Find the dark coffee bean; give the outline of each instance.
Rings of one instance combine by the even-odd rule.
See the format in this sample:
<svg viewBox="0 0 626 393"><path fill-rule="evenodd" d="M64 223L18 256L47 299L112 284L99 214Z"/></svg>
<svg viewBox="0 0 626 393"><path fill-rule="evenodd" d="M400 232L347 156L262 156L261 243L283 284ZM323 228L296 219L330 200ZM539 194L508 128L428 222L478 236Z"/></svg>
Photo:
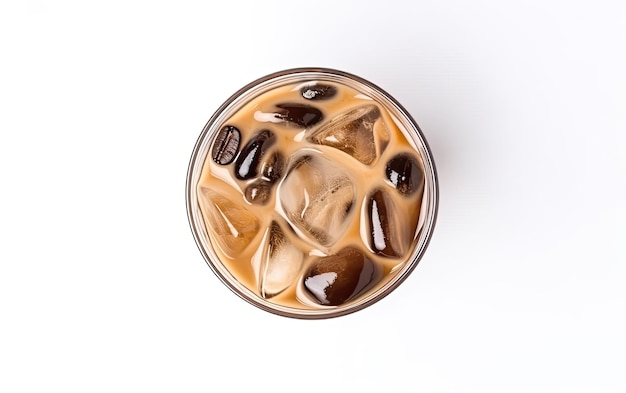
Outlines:
<svg viewBox="0 0 626 393"><path fill-rule="evenodd" d="M334 255L319 258L314 261L304 277L304 285L307 290L321 305L336 306L356 297L380 279L380 270L376 264L355 248L348 247L343 249Z"/></svg>
<svg viewBox="0 0 626 393"><path fill-rule="evenodd" d="M333 98L337 94L337 90L334 86L319 84L315 84L317 85L306 86L301 89L301 94L303 98L311 100L325 100Z"/></svg>
<svg viewBox="0 0 626 393"><path fill-rule="evenodd" d="M263 162L262 169L262 175L266 178L272 183L279 179L282 176L284 168L284 157L279 151L275 151Z"/></svg>
<svg viewBox="0 0 626 393"><path fill-rule="evenodd" d="M293 123L299 126L304 127L312 126L322 120L323 116L320 110L310 105L294 103L286 103L284 104L278 104L277 107L281 109L275 114L275 117L283 120L289 123Z"/></svg>
<svg viewBox="0 0 626 393"><path fill-rule="evenodd" d="M392 158L386 165L386 174L387 178L396 189L401 193L408 196L415 192L420 186L423 180L423 174L422 169L415 157L407 153L401 153Z"/></svg>
<svg viewBox="0 0 626 393"><path fill-rule="evenodd" d="M245 193L245 197L247 201L253 204L260 205L265 205L268 201L271 195L272 189L272 185L264 180L258 180L246 186Z"/></svg>
<svg viewBox="0 0 626 393"><path fill-rule="evenodd" d="M242 149L236 161L235 168L235 175L238 179L243 180L251 179L257 176L259 165L266 151L271 145L275 143L276 139L275 135L270 130L261 130L252 137Z"/></svg>
<svg viewBox="0 0 626 393"><path fill-rule="evenodd" d="M240 132L236 127L227 125L220 130L215 139L212 151L212 158L217 164L224 165L230 164L234 159L237 154L241 137Z"/></svg>
<svg viewBox="0 0 626 393"><path fill-rule="evenodd" d="M366 210L369 236L368 239L370 247L375 253L388 257L397 257L401 255L401 239L404 235L394 221L393 216L396 214L403 214L399 211L394 211L394 206L392 200L382 190L377 189L367 198L366 205Z"/></svg>

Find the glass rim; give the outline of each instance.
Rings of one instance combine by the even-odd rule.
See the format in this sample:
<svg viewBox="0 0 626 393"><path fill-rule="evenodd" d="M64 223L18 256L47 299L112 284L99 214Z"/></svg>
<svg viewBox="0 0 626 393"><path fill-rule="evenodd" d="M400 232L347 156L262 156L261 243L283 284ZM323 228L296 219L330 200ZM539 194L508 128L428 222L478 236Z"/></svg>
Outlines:
<svg viewBox="0 0 626 393"><path fill-rule="evenodd" d="M209 267L222 283L238 296L252 305L270 313L286 317L300 319L327 319L347 315L366 308L383 299L404 282L415 269L425 253L431 240L438 214L439 202L439 180L431 148L417 123L408 111L392 96L383 89L362 77L346 72L330 68L320 67L301 67L282 70L261 77L247 84L235 92L216 109L205 125L195 143L188 167L185 188L186 209L189 224L198 248ZM212 261L216 256L210 254L205 247L212 247L211 243L205 245L197 225L202 225L194 215L196 185L193 178L200 158L202 165L208 156L208 150L202 156L201 147L209 135L212 127L223 113L244 94L267 82L289 76L296 76L302 74L325 75L343 78L354 81L375 91L391 104L411 127L407 131L416 133L423 148L428 165L424 162L425 179L430 176L432 189L429 193L430 203L423 229L427 231L423 238L415 244L413 253L405 262L406 266L379 289L373 292L363 300L345 306L341 305L324 309L300 309L284 306L267 301L250 291L244 291L239 288L214 265L221 261ZM424 193L427 192L425 183Z"/></svg>

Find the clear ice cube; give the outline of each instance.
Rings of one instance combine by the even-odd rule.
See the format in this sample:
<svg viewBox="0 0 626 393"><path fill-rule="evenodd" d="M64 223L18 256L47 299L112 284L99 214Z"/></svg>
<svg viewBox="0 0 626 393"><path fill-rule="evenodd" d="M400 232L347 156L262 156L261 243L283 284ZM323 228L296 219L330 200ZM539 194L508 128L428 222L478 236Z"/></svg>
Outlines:
<svg viewBox="0 0 626 393"><path fill-rule="evenodd" d="M355 188L351 180L342 169L338 167L331 161L316 153L310 153L295 159L278 191L281 204L290 222L298 229L323 246L330 247L343 233L349 224L348 218L355 204Z"/></svg>
<svg viewBox="0 0 626 393"><path fill-rule="evenodd" d="M260 266L260 280L259 287L261 295L266 298L272 297L282 292L293 283L294 283L300 271L304 256L302 252L294 245L289 240L275 221L272 221L264 240Z"/></svg>
<svg viewBox="0 0 626 393"><path fill-rule="evenodd" d="M209 224L209 229L213 235L211 238L216 242L220 250L228 257L234 258L246 248L257 234L259 230L259 222L257 218L242 206L234 202L222 195L206 187L202 187L200 201Z"/></svg>
<svg viewBox="0 0 626 393"><path fill-rule="evenodd" d="M311 142L336 148L350 155L364 164L369 165L373 163L386 146L389 140L389 132L381 116L379 108L373 104L367 104L348 111L333 118L309 135L307 139Z"/></svg>

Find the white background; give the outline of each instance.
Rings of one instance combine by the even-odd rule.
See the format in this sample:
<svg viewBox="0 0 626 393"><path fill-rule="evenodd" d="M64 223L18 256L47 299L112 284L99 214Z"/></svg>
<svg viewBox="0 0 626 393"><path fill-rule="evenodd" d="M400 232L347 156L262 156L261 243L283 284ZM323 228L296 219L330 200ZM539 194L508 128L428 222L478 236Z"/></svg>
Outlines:
<svg viewBox="0 0 626 393"><path fill-rule="evenodd" d="M198 1L0 1L0 392L336 392L626 392L626 256L626 4L622 1L312 1L220 2ZM221 103L244 84L271 72L298 66L325 66L355 73L385 88L413 114L430 142L439 169L441 197L438 225L424 259L406 282L384 300L356 314L332 320L300 321L271 315L243 302L219 282L201 257L188 226L184 198L185 175L192 148L204 124Z"/></svg>

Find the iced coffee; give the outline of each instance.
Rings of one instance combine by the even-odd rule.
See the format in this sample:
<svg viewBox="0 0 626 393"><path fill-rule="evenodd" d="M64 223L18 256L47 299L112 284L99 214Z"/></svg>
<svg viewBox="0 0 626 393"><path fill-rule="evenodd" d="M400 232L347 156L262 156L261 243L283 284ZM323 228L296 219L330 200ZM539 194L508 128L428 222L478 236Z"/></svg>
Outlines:
<svg viewBox="0 0 626 393"><path fill-rule="evenodd" d="M430 236L436 210L436 178L430 154L421 134L400 107L370 84L335 71L284 73L282 79L261 81L261 87L250 87L244 97L236 97L210 123L199 143L206 154L189 168L196 173L187 188L196 204L196 224L208 249L207 256L218 275L240 295L267 310L290 316L315 317L333 316L367 305L390 291L416 264Z"/></svg>

